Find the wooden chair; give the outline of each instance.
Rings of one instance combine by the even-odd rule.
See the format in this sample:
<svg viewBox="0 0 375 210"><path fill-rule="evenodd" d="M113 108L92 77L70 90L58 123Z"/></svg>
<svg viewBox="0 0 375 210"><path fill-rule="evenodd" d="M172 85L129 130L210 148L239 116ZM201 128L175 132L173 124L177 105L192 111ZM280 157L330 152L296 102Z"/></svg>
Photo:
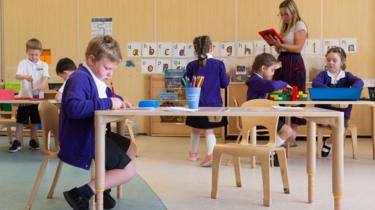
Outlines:
<svg viewBox="0 0 375 210"><path fill-rule="evenodd" d="M357 133L357 126L354 124L349 123L348 127L345 130L345 135L348 134L352 135L351 136L352 142L352 155L353 159L357 159L357 138L358 140ZM323 135L327 130L330 131L332 130L327 126L317 126L317 154L320 159L321 157L321 151L323 147Z"/></svg>
<svg viewBox="0 0 375 210"><path fill-rule="evenodd" d="M240 144L218 144L214 147L212 171L212 185L211 198L216 199L217 194L218 178L221 159L222 154L230 154L233 158L235 175L236 179L236 186L241 188L240 169L240 157L249 157L256 156L261 163L263 182L263 206L269 206L271 198L270 193L270 177L269 173L270 167L270 156L276 151L279 159L280 167L284 190L284 193L289 193L288 172L285 151L284 147L276 147L275 144L277 134L276 129L278 117L241 117L242 125L242 140ZM257 131L253 128L258 125L262 125L268 128L270 138L268 143L263 145L255 144L249 144L249 142L244 140L249 139L249 135L257 137L252 133ZM246 101L241 107L245 108L270 107L275 104L271 101L262 99L255 99L257 100ZM251 139L252 143L256 142L256 139Z"/></svg>
<svg viewBox="0 0 375 210"><path fill-rule="evenodd" d="M42 180L48 160L58 158L57 155L60 149L59 143L58 132L58 124L59 120L58 113L58 108L54 105L47 101L44 101L40 103L38 108L43 129L43 148L44 156L31 192L26 205L25 210L28 210L32 208L32 204L36 196ZM59 160L53 180L52 184L48 193L47 198L52 199L56 185L58 181L63 164L62 160ZM121 185L117 187L117 197L122 199L122 187ZM51 140L51 133L53 134L54 140L55 150L51 150L50 146ZM91 178L94 178L95 172L95 167L92 163L91 172ZM131 138L132 142L135 142L134 135L135 134L131 134ZM132 128L128 127L130 133L133 133ZM94 201L90 201L92 206ZM129 125L126 121L126 125L130 126Z"/></svg>
<svg viewBox="0 0 375 210"><path fill-rule="evenodd" d="M7 133L9 140L9 144L12 144L13 139L12 132L11 128L16 126L17 125L15 117L15 109L12 109L12 111L7 111L1 110L0 113L0 128L4 127L7 129Z"/></svg>

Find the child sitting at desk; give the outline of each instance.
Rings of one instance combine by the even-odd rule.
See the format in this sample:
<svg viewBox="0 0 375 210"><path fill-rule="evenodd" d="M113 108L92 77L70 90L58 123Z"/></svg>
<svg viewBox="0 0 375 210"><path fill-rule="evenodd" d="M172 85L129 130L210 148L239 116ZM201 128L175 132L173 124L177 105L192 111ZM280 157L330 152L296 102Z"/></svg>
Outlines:
<svg viewBox="0 0 375 210"><path fill-rule="evenodd" d="M267 94L279 89L288 88L292 88L285 82L280 80L276 81L271 80L274 73L276 69L280 68L280 63L278 63L274 56L268 53L264 53L257 56L256 57L253 64L250 77L246 83L248 87L247 94L247 100L257 99L262 98L267 98ZM284 144L284 142L294 136L295 136L294 132L290 126L279 120L277 127L277 130L279 138L276 141L276 146L280 146ZM278 167L278 161L276 153L274 156L274 165Z"/></svg>
<svg viewBox="0 0 375 210"><path fill-rule="evenodd" d="M94 112L97 110L120 109L129 106L129 104L113 93L104 82L111 78L115 69L121 64L122 58L118 42L110 36L97 36L90 41L86 50L86 63L80 65L67 81L64 90L61 104L59 125L60 149L58 156L62 161L77 167L88 170L94 158L95 141ZM106 171L105 176L104 209L112 209L116 203L110 194L110 188L129 181L134 176L136 172L134 160L135 158L135 146L127 138L114 138L112 133L107 131L105 145L105 165ZM73 209L89 209L89 200L94 194L103 189L96 189L94 180L92 180L78 188L74 188L64 192L64 197Z"/></svg>
<svg viewBox="0 0 375 210"><path fill-rule="evenodd" d="M326 56L326 69L318 74L312 82L312 87L317 88L349 88L351 87L362 88L364 84L362 80L351 73L347 71L345 71L346 67L345 63L346 59L346 54L344 50L340 47L332 47L327 51ZM345 108L336 107L331 105L317 105L317 107L325 108L344 112L345 124L345 129L348 125L350 115L352 108L352 104ZM325 140L321 153L322 157L326 157L330 154L332 140L330 138Z"/></svg>
<svg viewBox="0 0 375 210"><path fill-rule="evenodd" d="M66 57L59 60L56 66L56 74L63 79L64 79L64 83L62 85L59 89L55 96L55 99L59 101L61 101L62 95L65 85L66 81L70 76L77 68L75 64L71 59Z"/></svg>

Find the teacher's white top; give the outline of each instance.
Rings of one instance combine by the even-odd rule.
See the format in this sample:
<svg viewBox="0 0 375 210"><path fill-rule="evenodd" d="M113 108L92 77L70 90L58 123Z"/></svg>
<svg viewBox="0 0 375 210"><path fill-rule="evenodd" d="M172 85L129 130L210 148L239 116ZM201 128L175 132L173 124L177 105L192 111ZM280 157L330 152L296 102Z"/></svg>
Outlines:
<svg viewBox="0 0 375 210"><path fill-rule="evenodd" d="M288 34L287 34L283 37L285 42L285 43L290 44L294 44L295 34L295 33L300 31L303 30L307 33L308 31L307 32L307 27L305 23L304 22L300 20L301 21L297 21L295 25L291 28Z"/></svg>

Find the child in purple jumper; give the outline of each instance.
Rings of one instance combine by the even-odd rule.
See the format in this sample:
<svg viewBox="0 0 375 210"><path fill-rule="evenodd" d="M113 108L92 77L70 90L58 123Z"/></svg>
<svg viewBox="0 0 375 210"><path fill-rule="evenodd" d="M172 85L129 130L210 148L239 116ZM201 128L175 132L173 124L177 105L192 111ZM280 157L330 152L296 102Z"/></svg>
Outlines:
<svg viewBox="0 0 375 210"><path fill-rule="evenodd" d="M345 71L346 67L345 63L346 59L346 54L344 50L340 47L332 47L327 51L326 56L326 69L318 74L312 82L312 87L319 88L349 88L351 87L362 88L364 84L362 80L351 73L347 71ZM345 108L336 107L332 105L318 105L318 107L330 109L344 112L345 124L347 128L350 115L352 108L352 104ZM323 157L327 157L331 149L331 138L325 140L321 153Z"/></svg>

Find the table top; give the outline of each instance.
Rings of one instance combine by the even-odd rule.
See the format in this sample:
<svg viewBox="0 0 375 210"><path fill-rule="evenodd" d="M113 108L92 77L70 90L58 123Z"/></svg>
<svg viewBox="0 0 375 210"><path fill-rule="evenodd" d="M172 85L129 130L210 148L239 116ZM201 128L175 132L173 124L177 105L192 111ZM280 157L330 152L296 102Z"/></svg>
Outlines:
<svg viewBox="0 0 375 210"><path fill-rule="evenodd" d="M9 100L0 100L0 104L38 104L44 101L48 101L53 104L58 104L62 102L52 99L33 99L21 98L17 98L19 99Z"/></svg>
<svg viewBox="0 0 375 210"><path fill-rule="evenodd" d="M261 107L253 108L227 107L204 107L200 108L196 111L177 111L170 109L167 107L160 107L158 108L132 108L117 110L107 110L95 111L95 115L106 116L257 116L261 117L274 116L283 116L290 117L294 116L299 117L336 117L343 116L343 113L341 112L314 107L282 108L273 107L267 108L268 107L260 108Z"/></svg>
<svg viewBox="0 0 375 210"><path fill-rule="evenodd" d="M306 105L310 104L314 105L319 104L326 104L333 105L331 104L340 105L347 105L351 104L356 105L366 105L375 106L375 101L365 100L347 101L326 101L312 100L308 100L306 101L274 101L275 103L280 104L297 105L302 104L306 104Z"/></svg>

